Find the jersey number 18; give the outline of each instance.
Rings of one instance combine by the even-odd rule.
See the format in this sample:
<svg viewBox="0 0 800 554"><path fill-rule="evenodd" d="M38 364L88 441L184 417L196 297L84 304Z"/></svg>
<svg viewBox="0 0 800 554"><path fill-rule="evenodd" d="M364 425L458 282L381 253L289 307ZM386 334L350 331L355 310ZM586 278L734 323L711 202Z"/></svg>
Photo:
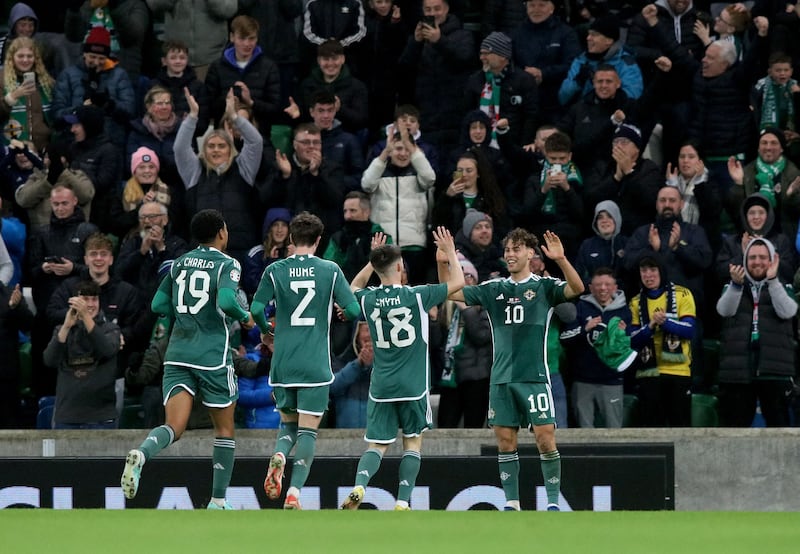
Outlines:
<svg viewBox="0 0 800 554"><path fill-rule="evenodd" d="M388 311L386 315L386 319L391 325L389 332L389 341L386 340L383 326L384 322L381 318L380 308L375 308L370 315L370 319L374 322L377 338L375 346L379 348L389 348L393 346L400 348L410 346L416 338L415 328L410 324L412 317L411 310L407 307L398 307ZM405 335L401 338L401 333Z"/></svg>

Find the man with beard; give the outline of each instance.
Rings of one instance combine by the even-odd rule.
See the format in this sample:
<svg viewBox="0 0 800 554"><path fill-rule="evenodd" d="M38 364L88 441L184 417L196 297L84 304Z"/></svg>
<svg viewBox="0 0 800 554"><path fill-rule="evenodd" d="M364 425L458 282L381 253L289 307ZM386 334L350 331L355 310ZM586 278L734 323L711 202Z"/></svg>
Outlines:
<svg viewBox="0 0 800 554"><path fill-rule="evenodd" d="M322 257L335 262L340 266L348 281L352 281L355 276L368 262L371 245L371 240L375 233L385 233L380 225L370 220L371 210L369 196L361 191L351 191L345 197L343 208L344 225L333 234ZM387 244L391 244L391 237L387 236Z"/></svg>
<svg viewBox="0 0 800 554"><path fill-rule="evenodd" d="M720 412L723 425L733 427L750 427L759 401L767 426L788 426L788 400L793 389L792 377L795 373L795 352L792 324L797 308L791 285L782 283L778 277L780 258L770 241L761 237L752 239L745 249L744 258L745 266L730 264L730 280L717 303L717 311L723 318L720 354Z"/></svg>
<svg viewBox="0 0 800 554"><path fill-rule="evenodd" d="M680 214L683 207L683 198L676 187L664 186L659 190L656 202L657 217L654 223L641 226L635 230L627 244L624 261L627 271L635 271L636 265L643 256L656 254L662 258L664 265L670 268L670 278L674 283L689 288L694 296L698 307L703 307L703 272L713 261L711 248L704 230L700 226L683 221Z"/></svg>

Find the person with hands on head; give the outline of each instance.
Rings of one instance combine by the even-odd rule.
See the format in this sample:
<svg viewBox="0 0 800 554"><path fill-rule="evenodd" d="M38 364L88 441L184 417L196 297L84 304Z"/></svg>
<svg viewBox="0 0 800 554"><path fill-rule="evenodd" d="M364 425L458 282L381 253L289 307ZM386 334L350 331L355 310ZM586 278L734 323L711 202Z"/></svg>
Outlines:
<svg viewBox="0 0 800 554"><path fill-rule="evenodd" d="M517 450L517 435L520 427L526 427L534 433L540 457L547 498L547 511L558 511L561 480L561 461L555 438L555 411L549 376L547 349L553 307L581 294L585 288L581 278L566 257L560 238L549 230L545 232L541 251L558 266L565 278L541 277L531 273L529 265L539 241L533 234L518 228L510 232L504 239L504 256L510 276L505 279L494 279L449 295L449 299L462 301L469 305L481 305L488 313L491 321L494 356L491 375L488 422L493 427L498 447L498 466L506 501L504 511L520 510L519 483L519 456Z"/></svg>
<svg viewBox="0 0 800 554"><path fill-rule="evenodd" d="M409 287L401 285L403 264L400 247L385 244L385 236L379 232L373 237L369 263L355 277L351 285L366 317L374 347L374 360L371 378L365 437L368 447L359 461L353 489L345 498L340 508L356 510L364 499L367 485L379 469L385 452L395 440L399 429L403 435L403 456L399 467L397 499L394 510L411 510L409 504L421 463L422 433L433 426L429 395L431 383L428 336L428 311L462 289L465 281L452 236L445 227L438 227L433 233L440 284ZM381 279L380 286L364 288L374 270Z"/></svg>
<svg viewBox="0 0 800 554"><path fill-rule="evenodd" d="M195 394L201 393L214 425L215 435L213 450L213 480L209 510L234 509L225 499L234 464L234 414L238 393L230 345L229 317L235 320L247 331L255 325L252 315L238 304L236 296L241 270L240 264L225 253L229 234L221 213L215 210L201 210L191 220L191 232L199 246L175 260L152 300L151 308L155 313L174 318L173 329L164 359L163 393L167 423L152 430L138 448L128 452L120 485L126 498L133 499L137 494L142 467L149 460L180 438L187 426Z"/></svg>

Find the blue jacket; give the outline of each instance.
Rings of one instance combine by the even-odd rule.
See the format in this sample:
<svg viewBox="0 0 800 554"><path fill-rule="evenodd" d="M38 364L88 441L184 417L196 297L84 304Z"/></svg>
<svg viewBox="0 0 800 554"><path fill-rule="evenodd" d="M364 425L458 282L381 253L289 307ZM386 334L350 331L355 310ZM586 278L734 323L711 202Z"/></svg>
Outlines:
<svg viewBox="0 0 800 554"><path fill-rule="evenodd" d="M334 381L330 386L330 395L334 402L336 413L336 428L365 428L370 378L372 366L362 367L357 358L348 363L334 375Z"/></svg>
<svg viewBox="0 0 800 554"><path fill-rule="evenodd" d="M280 423L280 416L275 407L275 402L272 396L272 388L268 383L268 376L261 376L256 378L238 377L239 394L238 407L240 411L244 416L244 424L246 428L278 428Z"/></svg>
<svg viewBox="0 0 800 554"><path fill-rule="evenodd" d="M643 78L639 67L636 63L634 53L618 42L612 45L602 60L590 60L585 51L574 59L565 79L561 85L558 95L559 102L562 106L566 106L594 90L591 78L587 79L583 83L579 83L578 76L583 65L587 65L592 74L599 64L609 64L615 67L621 81L621 88L631 100L638 98L643 94Z"/></svg>
<svg viewBox="0 0 800 554"><path fill-rule="evenodd" d="M134 117L136 110L135 93L128 76L124 69L118 66L114 66L99 72L97 89L95 93L106 94L113 103L106 108L105 131L111 142L122 149L126 146L127 122ZM62 118L84 103L91 95L87 89L89 76L87 68L81 59L77 64L67 68L58 76L53 94L52 113L56 118Z"/></svg>

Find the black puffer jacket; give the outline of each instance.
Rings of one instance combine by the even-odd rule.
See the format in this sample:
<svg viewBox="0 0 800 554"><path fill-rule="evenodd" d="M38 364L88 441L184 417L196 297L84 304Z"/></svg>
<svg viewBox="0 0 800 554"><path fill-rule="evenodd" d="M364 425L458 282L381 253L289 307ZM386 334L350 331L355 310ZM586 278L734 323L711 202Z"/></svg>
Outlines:
<svg viewBox="0 0 800 554"><path fill-rule="evenodd" d="M104 232L117 233L121 231L114 220L110 217L111 211L111 205L117 198L117 189L122 178L123 170L123 160L121 151L101 133L97 136L72 145L72 156L71 169L81 169L91 181L94 186L95 190L90 217L91 222L95 224Z"/></svg>

